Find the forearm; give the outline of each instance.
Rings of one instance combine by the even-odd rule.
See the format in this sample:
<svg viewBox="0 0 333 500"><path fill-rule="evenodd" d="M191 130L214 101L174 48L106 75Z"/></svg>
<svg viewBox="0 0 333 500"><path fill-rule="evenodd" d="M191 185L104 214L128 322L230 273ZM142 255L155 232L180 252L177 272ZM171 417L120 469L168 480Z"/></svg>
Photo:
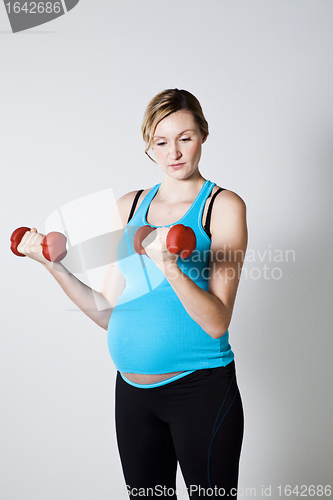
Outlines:
<svg viewBox="0 0 333 500"><path fill-rule="evenodd" d="M99 292L94 290L79 280L72 274L60 263L51 263L48 265L44 265L44 266L56 280L66 294L80 310L96 323L99 326L106 330L107 330L109 321L113 308L107 299Z"/></svg>
<svg viewBox="0 0 333 500"><path fill-rule="evenodd" d="M230 320L229 313L226 307L220 299L214 295L202 289L180 269L176 263L170 263L165 266L164 271L165 276L173 289L181 301L184 307L193 320L197 322L203 329L207 333L213 338L219 338L227 331Z"/></svg>

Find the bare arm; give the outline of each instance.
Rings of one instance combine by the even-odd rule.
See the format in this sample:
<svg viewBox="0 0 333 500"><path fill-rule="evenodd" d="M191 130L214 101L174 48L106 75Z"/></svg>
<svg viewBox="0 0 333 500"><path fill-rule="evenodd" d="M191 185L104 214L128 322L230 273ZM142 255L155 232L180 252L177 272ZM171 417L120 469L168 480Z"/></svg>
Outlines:
<svg viewBox="0 0 333 500"><path fill-rule="evenodd" d="M44 265L59 284L66 294L78 308L99 326L106 330L108 326L109 321L113 308L107 299L99 292L93 289L78 279L60 263L50 263Z"/></svg>
<svg viewBox="0 0 333 500"><path fill-rule="evenodd" d="M220 338L227 330L230 323L246 249L247 243L246 208L245 204L241 198L233 192L226 191L216 196L211 225L211 259L208 292L202 289L178 267L176 255L170 255L166 248L164 243L168 228L158 228L161 238L159 245L158 238L145 250L163 272L188 313L212 338Z"/></svg>
<svg viewBox="0 0 333 500"><path fill-rule="evenodd" d="M18 251L39 262L46 268L59 284L69 298L76 304L78 308L99 326L107 330L110 317L118 299L124 289L125 281L119 270L115 262L110 262L107 267L100 293L78 279L60 263L52 263L45 259L42 253L42 241L45 235L39 234L35 228L24 235L20 243L17 247ZM112 216L111 227L111 248L110 255L114 255L116 246L121 235L120 229L124 228L127 222L126 217L133 198L136 192L123 196L117 203Z"/></svg>

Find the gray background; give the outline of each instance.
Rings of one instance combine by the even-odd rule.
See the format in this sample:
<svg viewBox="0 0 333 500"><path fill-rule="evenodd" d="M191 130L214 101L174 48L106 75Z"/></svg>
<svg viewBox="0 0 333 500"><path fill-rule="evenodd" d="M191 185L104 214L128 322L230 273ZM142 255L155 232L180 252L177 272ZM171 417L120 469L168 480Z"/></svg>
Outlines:
<svg viewBox="0 0 333 500"><path fill-rule="evenodd" d="M260 488L272 487L272 497L278 498L277 485L326 485L332 483L332 306L332 150L333 2L321 0L276 0L222 1L171 0L167 2L134 0L89 2L81 0L72 12L27 32L12 34L4 6L0 6L1 115L0 119L1 197L2 334L1 341L1 489L4 500L82 500L124 498L124 482L117 451L114 426L114 391L115 369L107 349L106 333L78 310L44 268L32 260L16 258L9 250L9 235L18 226L27 225L43 232L48 216L70 202L109 188L116 198L131 190L150 187L162 180L160 169L145 157L140 128L144 108L151 97L167 87L187 88L200 99L212 133L203 148L201 171L204 177L238 193L248 206L249 246L255 260L246 262L230 329L230 342L235 353L237 373L245 411L245 432L240 467L239 488L256 488L256 498L264 498ZM100 210L97 215L107 228L110 220L109 210ZM285 261L277 262L269 258L269 249L275 256L279 250ZM295 250L295 261L286 259L286 250ZM281 269L281 279L271 277L273 268ZM76 223L86 225L78 210Z"/></svg>

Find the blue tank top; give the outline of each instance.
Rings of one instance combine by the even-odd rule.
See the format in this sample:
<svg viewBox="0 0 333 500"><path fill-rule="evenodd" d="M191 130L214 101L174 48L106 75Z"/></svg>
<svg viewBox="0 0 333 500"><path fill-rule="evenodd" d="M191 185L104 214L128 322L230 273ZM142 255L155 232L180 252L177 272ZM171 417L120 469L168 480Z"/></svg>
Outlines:
<svg viewBox="0 0 333 500"><path fill-rule="evenodd" d="M163 384L198 369L226 366L235 358L229 343L229 331L218 339L214 339L202 329L200 325L193 320L187 312L166 278L149 257L137 254L134 249L133 240L136 230L143 225L150 225L145 218L149 207L161 184L154 186L147 194L132 218L126 226L117 246L116 254L117 266L127 281L124 290L111 314L107 337L109 352L118 371L127 373L150 374L161 374L182 371L183 373L160 383L144 386L149 387ZM215 183L206 180L192 205L181 219L173 224L181 223L192 228L195 232L197 243L194 253L187 259L178 258L177 263L181 270L201 288L208 291L210 246L211 241L202 226L202 216L205 203Z"/></svg>

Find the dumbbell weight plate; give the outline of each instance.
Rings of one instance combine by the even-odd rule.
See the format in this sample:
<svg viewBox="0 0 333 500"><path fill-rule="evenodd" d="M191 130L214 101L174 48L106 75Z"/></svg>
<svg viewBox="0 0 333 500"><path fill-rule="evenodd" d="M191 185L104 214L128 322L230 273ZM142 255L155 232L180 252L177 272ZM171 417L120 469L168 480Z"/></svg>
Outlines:
<svg viewBox="0 0 333 500"><path fill-rule="evenodd" d="M28 230L29 232L31 228L27 227L19 227L12 233L10 238L11 246L10 245L11 250L15 255L25 257L27 256L21 253L17 250L17 247L20 243L24 235Z"/></svg>
<svg viewBox="0 0 333 500"><path fill-rule="evenodd" d="M139 228L136 232L134 236L133 243L135 251L139 254L142 255L146 254L144 247L142 245L142 241L152 232L157 228L149 226L148 225L144 225Z"/></svg>

